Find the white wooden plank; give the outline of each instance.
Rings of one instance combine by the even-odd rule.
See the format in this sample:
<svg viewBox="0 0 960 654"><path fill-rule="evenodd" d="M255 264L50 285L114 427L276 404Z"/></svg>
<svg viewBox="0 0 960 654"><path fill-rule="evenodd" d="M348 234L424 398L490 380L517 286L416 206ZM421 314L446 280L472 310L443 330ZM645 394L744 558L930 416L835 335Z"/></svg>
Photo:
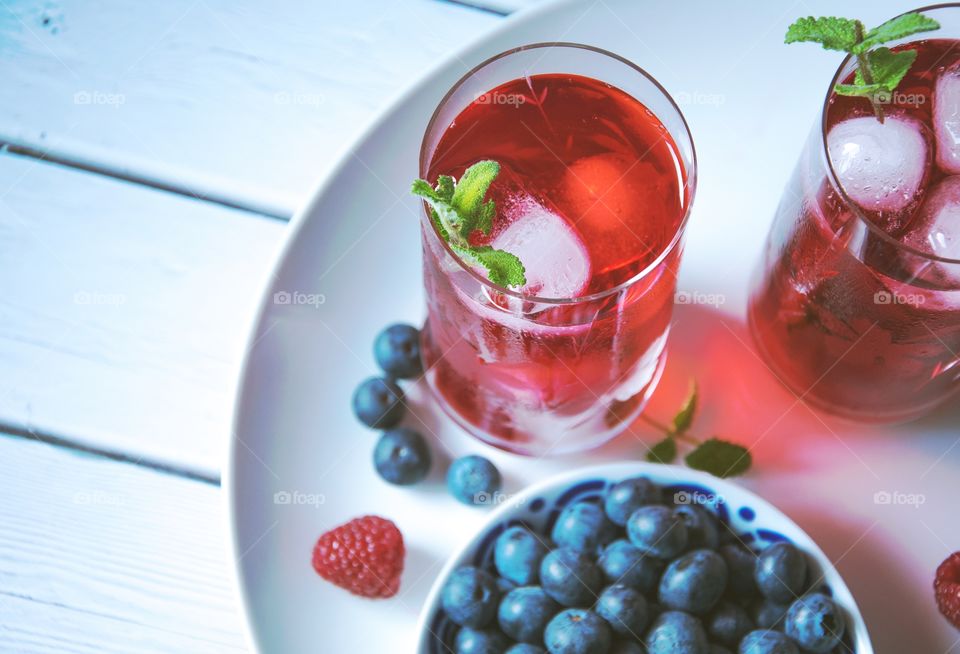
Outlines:
<svg viewBox="0 0 960 654"><path fill-rule="evenodd" d="M0 525L0 614L0 651L21 653L212 652L242 651L245 647L237 603L228 571L219 488L215 486L97 457L84 456L26 439L0 436Z"/></svg>
<svg viewBox="0 0 960 654"><path fill-rule="evenodd" d="M87 445L216 476L227 437L235 376L259 293L286 227L281 222L14 155L0 155L0 424L55 434Z"/></svg>
<svg viewBox="0 0 960 654"><path fill-rule="evenodd" d="M220 199L228 199L270 214L290 214L337 152L402 88L459 46L500 22L495 14L437 0L385 0L266 2L255 0L170 0L133 6L121 0L24 0L0 6L0 141L54 153L59 159Z"/></svg>

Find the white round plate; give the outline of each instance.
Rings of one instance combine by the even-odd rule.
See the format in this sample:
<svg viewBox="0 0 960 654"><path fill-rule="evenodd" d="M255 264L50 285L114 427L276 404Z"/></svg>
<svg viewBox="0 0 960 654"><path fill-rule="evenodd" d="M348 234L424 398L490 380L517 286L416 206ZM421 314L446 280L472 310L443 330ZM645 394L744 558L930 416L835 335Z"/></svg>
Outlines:
<svg viewBox="0 0 960 654"><path fill-rule="evenodd" d="M414 410L408 424L431 436L437 460L429 482L407 489L388 486L375 475L370 459L376 436L353 418L349 401L356 383L376 371L370 348L374 335L393 321L423 322L418 203L407 191L417 171L420 140L432 112L446 91L469 69L494 54L529 42L572 41L596 45L626 56L651 73L676 97L690 124L700 158L700 187L689 230L680 288L709 292L723 315L740 316L745 303L747 280L783 187L819 107L824 88L838 61L827 52L786 50L778 33L795 13L829 13L834 5L815 0L784 15L782 6L691 1L689 10L672 3L579 0L553 3L510 17L498 30L443 61L388 107L341 159L296 217L254 324L239 385L231 449L224 477L233 555L251 643L263 653L413 651L417 616L438 573L459 542L480 527L489 512L460 506L441 489L445 459L472 451L488 455L504 472L507 496L554 474L585 465L642 458L644 449L630 433L592 453L545 460L524 459L489 449L468 438L430 405L423 388L407 386ZM320 579L309 566L312 546L322 532L368 512L392 518L403 532L409 550L400 596L387 601L368 601L352 596ZM790 400L761 369L761 381L750 389L750 404L736 405L771 424ZM707 355L703 338L688 345L674 337L674 361L684 362L684 378L694 372L687 364ZM786 60L794 86L809 93L773 97L757 79L778 80ZM872 24L907 7L887 0L853 12ZM917 599L910 620L924 623L925 634L940 629L935 613ZM702 325L705 307L690 307L686 324ZM756 363L744 349L733 373ZM831 492L849 479L829 478ZM779 489L782 497L797 493L793 485ZM742 390L725 378L716 386ZM890 620L876 620L877 628L890 630ZM410 48L426 35L410 34ZM723 393L713 393L711 402L723 402ZM780 405L763 406L774 394Z"/></svg>

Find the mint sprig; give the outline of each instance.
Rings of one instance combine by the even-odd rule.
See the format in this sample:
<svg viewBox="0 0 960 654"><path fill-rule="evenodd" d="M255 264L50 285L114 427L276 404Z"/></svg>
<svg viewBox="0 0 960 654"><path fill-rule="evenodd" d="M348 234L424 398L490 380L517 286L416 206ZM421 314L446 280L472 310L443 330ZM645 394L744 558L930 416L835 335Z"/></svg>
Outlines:
<svg viewBox="0 0 960 654"><path fill-rule="evenodd" d="M470 237L477 230L488 236L492 229L496 209L494 200L484 200L489 188L499 174L500 166L496 161L484 160L469 167L458 182L452 176L440 175L434 188L426 180L418 179L413 182L411 192L426 201L430 206L430 214L439 234L459 257L469 264L484 268L491 282L500 286L520 288L526 284L525 268L517 255L488 246L475 246L470 243Z"/></svg>
<svg viewBox="0 0 960 654"><path fill-rule="evenodd" d="M723 478L742 475L752 467L752 458L750 452L743 446L714 437L704 441L698 439L687 433L693 422L699 400L699 392L696 383L692 381L689 393L681 407L675 415L670 426L665 425L645 415L641 417L664 434L664 438L649 449L646 457L648 461L655 463L672 463L678 455L678 440L692 445L693 449L685 456L685 461L690 468L703 471L718 477Z"/></svg>
<svg viewBox="0 0 960 654"><path fill-rule="evenodd" d="M826 49L847 52L857 58L857 68L853 84L837 84L834 89L837 94L867 98L871 103L874 112L880 122L884 122L884 113L881 98L895 90L916 60L917 54L915 50L894 51L879 45L918 33L940 29L940 23L919 13L911 12L892 19L868 31L860 20L835 17L806 17L798 19L788 27L784 43L805 42L817 42Z"/></svg>

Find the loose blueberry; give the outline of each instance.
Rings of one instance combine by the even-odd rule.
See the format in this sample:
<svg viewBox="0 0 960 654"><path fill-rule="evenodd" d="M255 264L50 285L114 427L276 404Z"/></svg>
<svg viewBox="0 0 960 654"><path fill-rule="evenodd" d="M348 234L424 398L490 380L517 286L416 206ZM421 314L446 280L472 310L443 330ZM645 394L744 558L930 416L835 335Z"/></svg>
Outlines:
<svg viewBox="0 0 960 654"><path fill-rule="evenodd" d="M634 587L647 594L651 593L656 589L664 566L664 562L643 552L627 540L621 539L611 543L605 548L598 561L598 565L601 569L607 582L611 584L623 584Z"/></svg>
<svg viewBox="0 0 960 654"><path fill-rule="evenodd" d="M792 544L785 542L778 542L763 550L756 559L754 579L762 594L769 600L784 604L789 604L802 594L805 588L808 566L806 556Z"/></svg>
<svg viewBox="0 0 960 654"><path fill-rule="evenodd" d="M719 606L712 611L705 621L705 625L708 636L711 640L730 646L735 647L746 633L754 629L754 623L744 608L731 602L722 602Z"/></svg>
<svg viewBox="0 0 960 654"><path fill-rule="evenodd" d="M498 612L498 620L501 630L515 641L537 644L542 643L544 630L551 618L562 608L538 586L528 586L513 589L501 601Z"/></svg>
<svg viewBox="0 0 960 654"><path fill-rule="evenodd" d="M644 632L649 620L646 599L639 591L624 585L613 585L604 590L597 601L595 609L596 613L606 620L614 632L620 636L639 640Z"/></svg>
<svg viewBox="0 0 960 654"><path fill-rule="evenodd" d="M645 477L636 477L621 481L613 486L606 495L604 507L607 515L612 522L620 526L626 525L627 521L634 511L642 506L662 503L662 497L661 488Z"/></svg>
<svg viewBox="0 0 960 654"><path fill-rule="evenodd" d="M616 528L609 520L601 507L593 503L580 501L567 505L561 512L552 529L551 536L556 545L562 547L567 547L592 554L599 552L600 548L614 539L616 535Z"/></svg>
<svg viewBox="0 0 960 654"><path fill-rule="evenodd" d="M441 594L441 601L443 608L450 620L461 626L482 629L492 622L497 613L499 596L496 580L491 574L477 568L466 566L455 570L445 584Z"/></svg>
<svg viewBox="0 0 960 654"><path fill-rule="evenodd" d="M380 476L389 483L399 485L409 485L421 481L428 474L431 464L431 452L424 438L416 431L406 428L397 428L383 433L374 450L374 466Z"/></svg>
<svg viewBox="0 0 960 654"><path fill-rule="evenodd" d="M688 535L684 522L674 514L672 510L664 506L649 505L639 508L631 515L626 524L627 533L631 543L646 553L659 558L668 560L674 558L685 550L688 540Z"/></svg>
<svg viewBox="0 0 960 654"><path fill-rule="evenodd" d="M498 470L488 459L475 455L463 457L454 461L449 468L447 476L447 485L450 492L458 501L470 505L490 505L494 499L494 495L499 491L501 485L501 476Z"/></svg>
<svg viewBox="0 0 960 654"><path fill-rule="evenodd" d="M726 562L729 573L729 590L735 598L745 600L755 598L759 592L754 579L754 572L756 564L757 555L739 543L728 543L720 546L719 552Z"/></svg>
<svg viewBox="0 0 960 654"><path fill-rule="evenodd" d="M567 548L560 548L552 551L543 558L540 570L540 581L545 592L562 605L569 607L584 607L592 605L603 585L602 573L587 555Z"/></svg>
<svg viewBox="0 0 960 654"><path fill-rule="evenodd" d="M782 629L786 614L789 608L789 604L781 604L765 600L761 600L753 604L751 608L753 620L758 629Z"/></svg>
<svg viewBox="0 0 960 654"><path fill-rule="evenodd" d="M518 643L506 650L505 654L547 654L546 650L541 647L527 643Z"/></svg>
<svg viewBox="0 0 960 654"><path fill-rule="evenodd" d="M671 562L661 577L659 588L659 600L661 604L670 609L683 611L697 615L705 613L713 608L721 598L726 588L728 575L726 564L720 555L710 550L701 549L690 552Z"/></svg>
<svg viewBox="0 0 960 654"><path fill-rule="evenodd" d="M792 642L781 632L766 630L756 630L747 634L741 641L739 645L738 654L800 654L796 645Z"/></svg>
<svg viewBox="0 0 960 654"><path fill-rule="evenodd" d="M608 654L612 639L610 629L606 622L595 613L591 611L582 609L567 609L556 615L547 626L544 637L547 648L550 654Z"/></svg>
<svg viewBox="0 0 960 654"><path fill-rule="evenodd" d="M405 324L393 324L381 331L375 339L373 349L375 359L380 367L391 377L404 379L418 377L423 373L423 368L420 354L420 332L415 327Z"/></svg>
<svg viewBox="0 0 960 654"><path fill-rule="evenodd" d="M674 512L684 523L687 528L689 549L707 549L716 550L719 544L719 532L716 518L707 510L700 506L687 504L675 507Z"/></svg>
<svg viewBox="0 0 960 654"><path fill-rule="evenodd" d="M494 560L495 566L500 576L516 584L524 586L536 584L539 578L539 568L543 558L547 554L548 550L542 539L523 526L514 526L505 530L497 539L494 550Z"/></svg>
<svg viewBox="0 0 960 654"><path fill-rule="evenodd" d="M455 654L501 654L510 644L507 638L497 630L481 630L465 627L458 632L455 644Z"/></svg>
<svg viewBox="0 0 960 654"><path fill-rule="evenodd" d="M832 599L822 594L809 594L795 601L787 612L784 629L785 633L804 650L817 654L828 654L839 644L845 630L845 622L838 608Z"/></svg>
<svg viewBox="0 0 960 654"><path fill-rule="evenodd" d="M688 614L677 611L668 611L661 614L654 622L647 634L645 642L649 654L709 654L706 634L699 620Z"/></svg>
<svg viewBox="0 0 960 654"><path fill-rule="evenodd" d="M405 414L404 394L401 388L393 381L385 378L372 377L363 381L355 390L352 401L355 414L362 423L373 428L388 429L397 425Z"/></svg>

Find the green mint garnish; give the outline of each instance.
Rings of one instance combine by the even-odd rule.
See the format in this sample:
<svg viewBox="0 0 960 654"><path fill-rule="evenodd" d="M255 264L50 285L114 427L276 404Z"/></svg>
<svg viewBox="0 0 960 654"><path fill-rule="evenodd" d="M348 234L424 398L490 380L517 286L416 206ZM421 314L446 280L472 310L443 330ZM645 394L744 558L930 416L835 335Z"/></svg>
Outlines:
<svg viewBox="0 0 960 654"><path fill-rule="evenodd" d="M690 391L681 407L675 415L670 427L644 415L641 418L664 434L664 438L649 449L646 457L648 461L655 463L671 463L677 458L679 440L694 446L684 458L690 468L707 472L715 476L723 478L742 475L752 467L752 458L748 450L742 446L716 438L701 441L688 433L693 421L699 401L699 393L696 383L692 381Z"/></svg>
<svg viewBox="0 0 960 654"><path fill-rule="evenodd" d="M526 284L525 269L519 258L512 253L487 246L475 246L470 243L470 236L477 230L486 235L490 235L496 211L495 202L491 200L484 201L487 191L501 170L498 162L486 160L476 163L467 169L459 181L445 175L439 176L435 188L422 178L415 180L411 188L412 193L424 199L430 206L431 217L440 235L465 262L485 268L491 282L500 286L520 288Z"/></svg>
<svg viewBox="0 0 960 654"><path fill-rule="evenodd" d="M853 84L836 84L834 91L840 95L864 97L869 100L879 121L883 123L884 115L881 98L895 90L911 67L917 56L916 50L903 50L895 52L886 47L877 47L882 44L914 34L939 29L940 23L919 13L906 13L868 31L859 20L835 17L807 17L798 19L787 30L785 43L804 42L818 42L826 49L846 52L857 57L857 68Z"/></svg>

